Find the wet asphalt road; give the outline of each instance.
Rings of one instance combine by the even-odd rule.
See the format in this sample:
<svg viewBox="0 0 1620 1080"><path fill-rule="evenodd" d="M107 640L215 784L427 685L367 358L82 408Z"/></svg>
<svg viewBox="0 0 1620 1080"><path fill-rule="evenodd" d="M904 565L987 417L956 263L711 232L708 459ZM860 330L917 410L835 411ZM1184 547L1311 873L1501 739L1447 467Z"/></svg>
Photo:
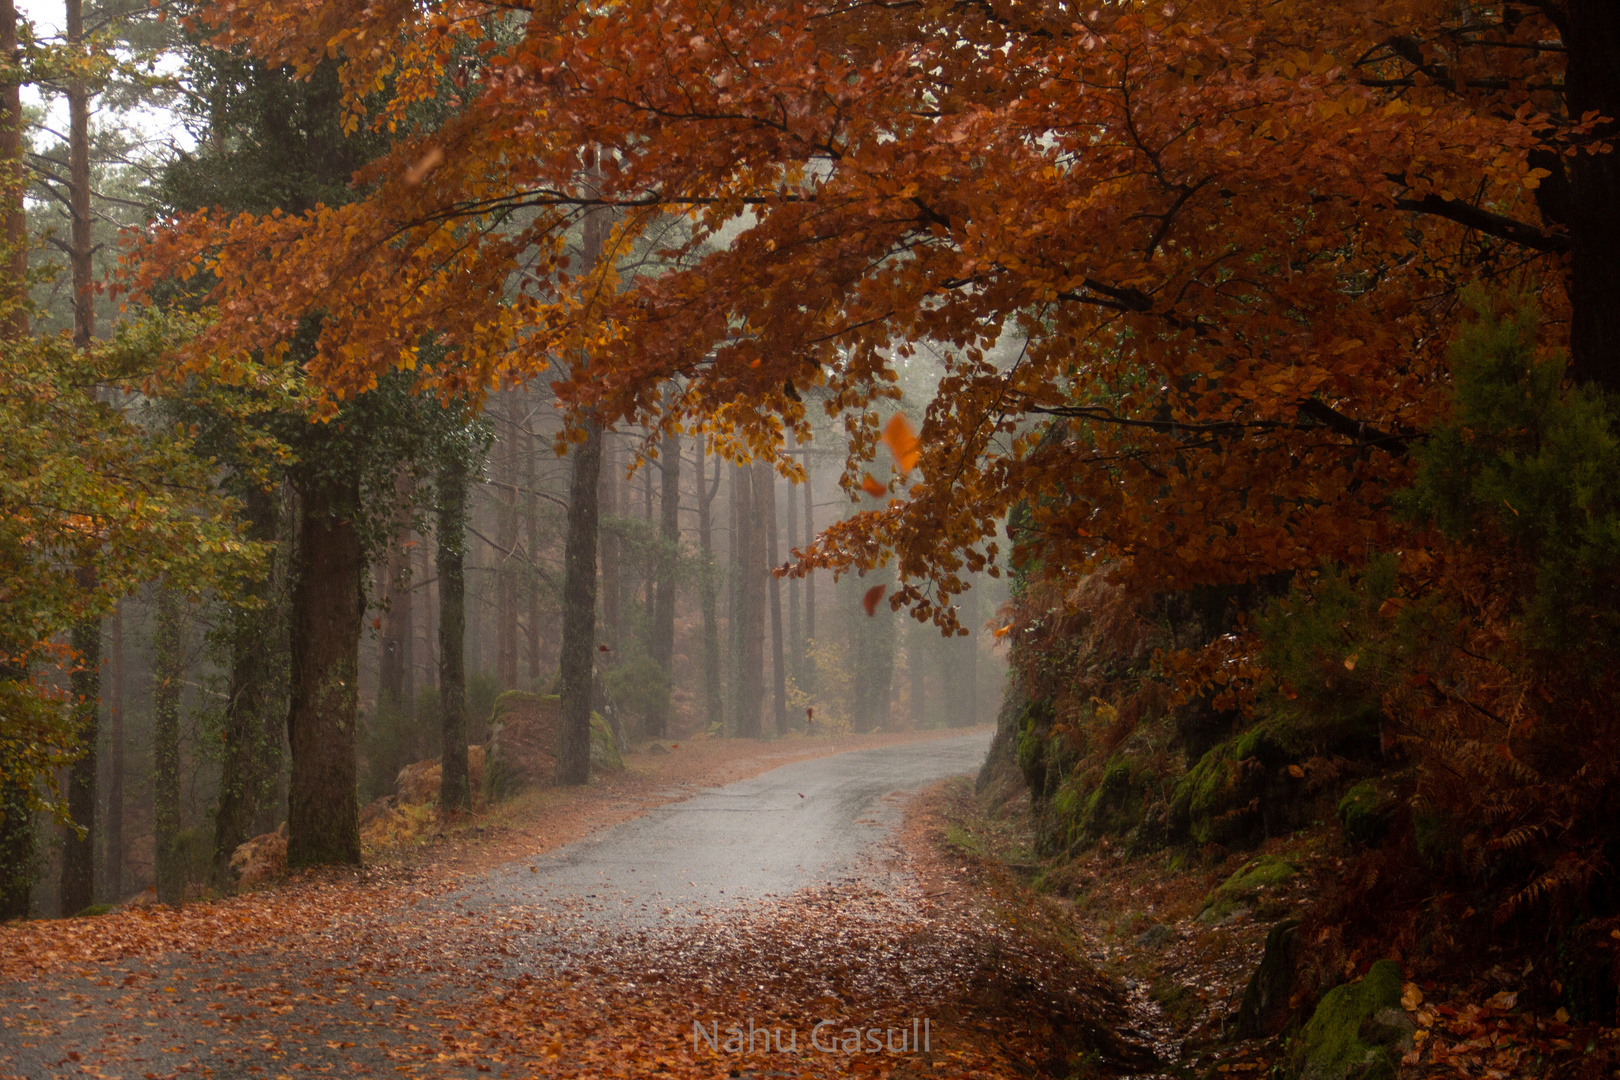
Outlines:
<svg viewBox="0 0 1620 1080"><path fill-rule="evenodd" d="M838 881L850 873L856 860L899 822L904 802L893 793L913 791L944 778L977 771L988 749L992 732L984 731L954 738L851 752L787 765L750 779L701 792L684 801L664 806L530 863L513 864L487 875L449 900L468 907L529 905L558 907L609 929L686 922L721 906L789 894L801 888Z"/></svg>
<svg viewBox="0 0 1620 1080"><path fill-rule="evenodd" d="M513 934L509 961L478 976L482 983L583 959L595 942L647 925L674 930L706 914L845 879L899 821L905 800L894 796L954 775L977 771L992 735L985 731L948 739L852 752L790 764L748 780L699 792L532 861L505 866L424 904L476 925L530 924L529 932ZM439 1002L470 992L474 973L443 966L437 976L378 960L376 953L305 949L288 954L179 955L89 967L0 991L0 1077L157 1076L269 1077L291 1067L353 1076L394 1074L411 1041L432 1037L405 1033L379 1016L397 1009L427 1017ZM488 1071L444 1066L432 1075L474 1078ZM429 953L437 943L419 939L414 945Z"/></svg>

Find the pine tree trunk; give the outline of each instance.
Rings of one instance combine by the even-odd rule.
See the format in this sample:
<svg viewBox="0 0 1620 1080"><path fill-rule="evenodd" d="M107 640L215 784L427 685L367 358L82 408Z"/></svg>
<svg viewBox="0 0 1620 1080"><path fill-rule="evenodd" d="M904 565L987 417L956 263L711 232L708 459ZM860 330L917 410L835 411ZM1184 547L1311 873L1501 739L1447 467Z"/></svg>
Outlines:
<svg viewBox="0 0 1620 1080"><path fill-rule="evenodd" d="M814 641L816 637L815 577L812 572L804 577L805 607L804 635L807 642ZM806 481L803 494L804 518L804 537L807 545L815 538L815 531L813 521L813 486L809 453L805 453ZM813 678L813 672L807 656L805 666L807 681Z"/></svg>
<svg viewBox="0 0 1620 1080"><path fill-rule="evenodd" d="M439 652L439 691L441 710L441 781L440 806L448 811L471 806L465 697L465 560L468 482L466 461L457 459L444 464L439 471L436 534L436 571L439 602L438 632Z"/></svg>
<svg viewBox="0 0 1620 1080"><path fill-rule="evenodd" d="M517 477L516 462L518 443L511 391L500 394L497 412L501 422L501 435L497 450L496 539L497 552L496 593L496 675L501 691L515 689L518 684L518 579L515 555L518 533Z"/></svg>
<svg viewBox="0 0 1620 1080"><path fill-rule="evenodd" d="M365 607L362 582L365 569L363 549L355 519L359 505L358 480L313 476L300 485L301 518L295 558L291 666L291 695L288 730L292 753L288 825L288 866L293 869L316 864L350 864L359 862L356 747L358 716L358 649Z"/></svg>
<svg viewBox="0 0 1620 1080"><path fill-rule="evenodd" d="M121 602L115 609L109 621L109 643L108 686L106 696L110 727L109 758L103 832L103 891L114 903L123 898L125 852L123 840L125 750L124 703L125 656L124 651L123 606Z"/></svg>
<svg viewBox="0 0 1620 1080"><path fill-rule="evenodd" d="M622 582L621 545L614 528L599 530L599 549L601 565L603 636L615 656L622 647ZM622 482L619 471L616 439L604 434L603 459L599 472L599 507L602 515L618 516L618 492Z"/></svg>
<svg viewBox="0 0 1620 1080"><path fill-rule="evenodd" d="M0 304L11 309L6 314L7 331L12 340L20 340L29 334L26 286L28 263L27 228L23 199L26 180L21 157L24 117L20 94L20 83L8 81L0 85L3 96L0 109L0 168L4 168L4 190L0 192L6 206L6 245L9 257L9 280L0 286ZM19 41L15 0L0 0L0 56L10 61L17 56Z"/></svg>
<svg viewBox="0 0 1620 1080"><path fill-rule="evenodd" d="M71 678L76 738L82 750L69 771L67 801L72 824L64 836L60 898L63 914L72 915L94 903L94 845L96 826L100 692L101 634L100 619L80 621L72 630L71 643L77 655L77 667ZM78 575L81 587L88 592L96 587L93 570L81 570Z"/></svg>
<svg viewBox="0 0 1620 1080"><path fill-rule="evenodd" d="M539 568L539 504L536 453L537 448L532 421L525 423L522 437L523 463L521 474L526 492L524 505L526 562L524 570L525 591L527 602L526 670L531 688L541 690L541 682L544 676L542 653L541 598Z"/></svg>
<svg viewBox="0 0 1620 1080"><path fill-rule="evenodd" d="M182 627L178 594L171 588L161 585L157 588L156 623L154 632L153 751L154 768L153 783L154 868L158 901L171 905L181 903L186 882L177 846L180 823L179 757L179 729L183 682Z"/></svg>
<svg viewBox="0 0 1620 1080"><path fill-rule="evenodd" d="M599 424L590 421L585 440L574 447L565 546L565 571L560 668L561 698L557 780L560 784L575 785L588 782L590 761L590 722L593 665L595 660L596 550L598 535L598 486L603 432Z"/></svg>
<svg viewBox="0 0 1620 1080"><path fill-rule="evenodd" d="M661 476L660 507L660 543L658 551L656 594L651 632L650 656L658 664L671 688L675 682L673 669L677 558L679 549L680 445L678 438L672 435L662 441L658 463ZM647 717L648 735L662 739L668 732L670 698L665 696L660 707Z"/></svg>
<svg viewBox="0 0 1620 1080"><path fill-rule="evenodd" d="M800 580L797 576L788 578L787 585L788 606L787 629L787 668L801 691L805 688L804 667L805 644L800 596ZM786 543L789 553L801 547L798 523L799 492L790 487L785 501L787 510L786 533Z"/></svg>
<svg viewBox="0 0 1620 1080"><path fill-rule="evenodd" d="M72 680L76 703L77 736L82 752L71 768L68 793L69 815L82 834L70 827L64 842L60 901L65 914L76 913L94 902L94 843L96 830L101 642L100 619L83 621L72 632L72 643L80 661ZM94 329L94 310L89 161L88 88L81 79L68 83L70 123L69 144L69 192L71 225L70 258L74 321L73 344L80 351L90 346ZM84 36L82 0L66 0L66 32L70 50L82 47ZM94 571L82 570L79 575L81 587L91 592L96 586Z"/></svg>
<svg viewBox="0 0 1620 1080"><path fill-rule="evenodd" d="M270 795L273 776L269 767L276 759L279 746L267 745L273 733L279 744L279 732L265 722L270 709L271 668L277 651L276 639L280 618L272 597L273 581L268 578L247 585L243 603L230 608L230 672L224 712L220 790L216 809L212 874L215 886L224 890L236 885L230 861L238 846L248 840L262 802ZM274 540L278 518L273 494L253 486L244 501L249 539L265 542Z"/></svg>
<svg viewBox="0 0 1620 1080"><path fill-rule="evenodd" d="M959 659L957 664L962 674L962 687L961 722L964 727L978 723L978 657L977 636L981 619L978 590L970 587L961 598L959 619L970 632L968 636L959 639Z"/></svg>
<svg viewBox="0 0 1620 1080"><path fill-rule="evenodd" d="M1577 153L1565 159L1531 163L1551 166L1555 172L1536 190L1545 221L1568 228L1571 247L1567 268L1571 309L1570 336L1571 373L1577 381L1595 383L1610 393L1620 392L1620 307L1614 300L1620 293L1620 163L1612 153ZM1612 141L1620 130L1620 7L1611 0L1569 0L1564 6L1566 25L1562 38L1568 51L1564 81L1567 116L1577 119L1589 113L1608 119L1588 138Z"/></svg>
<svg viewBox="0 0 1620 1080"><path fill-rule="evenodd" d="M698 478L700 555L699 600L703 622L704 650L703 668L706 724L724 729L724 699L722 677L722 657L718 625L716 569L714 562L712 527L712 505L719 491L724 463L717 457L715 476L711 486L705 482L705 463L704 444L701 439L696 442L696 473Z"/></svg>
<svg viewBox="0 0 1620 1080"><path fill-rule="evenodd" d="M33 814L29 799L32 776L20 774L19 762L0 760L0 922L28 917L31 909L31 892L37 860ZM11 650L0 646L0 680L15 682L26 679L26 671L19 665L5 661ZM0 741L0 755L5 755L11 746L8 742Z"/></svg>
<svg viewBox="0 0 1620 1080"><path fill-rule="evenodd" d="M588 783L590 764L590 726L597 638L596 623L600 475L603 445L603 427L593 418L586 419L584 440L574 446L566 524L561 647L559 666L560 697L557 779L560 784L575 785ZM596 211L584 215L582 243L582 273L590 273L602 256L609 220L605 213Z"/></svg>
<svg viewBox="0 0 1620 1080"><path fill-rule="evenodd" d="M779 736L785 733L788 727L784 630L780 579L775 576L774 569L778 563L778 549L775 470L768 462L756 466L755 483L759 514L766 540L766 565L772 653L774 731Z"/></svg>
<svg viewBox="0 0 1620 1080"><path fill-rule="evenodd" d="M921 729L927 726L927 684L928 680L925 641L930 632L926 625L913 624L910 629L907 653L907 663L910 698L910 717L914 728Z"/></svg>
<svg viewBox="0 0 1620 1080"><path fill-rule="evenodd" d="M759 510L757 465L737 469L738 536L737 543L739 553L738 586L742 611L741 627L740 672L738 695L738 733L745 737L759 737L762 733L764 701L764 663L766 640L766 619L763 521Z"/></svg>

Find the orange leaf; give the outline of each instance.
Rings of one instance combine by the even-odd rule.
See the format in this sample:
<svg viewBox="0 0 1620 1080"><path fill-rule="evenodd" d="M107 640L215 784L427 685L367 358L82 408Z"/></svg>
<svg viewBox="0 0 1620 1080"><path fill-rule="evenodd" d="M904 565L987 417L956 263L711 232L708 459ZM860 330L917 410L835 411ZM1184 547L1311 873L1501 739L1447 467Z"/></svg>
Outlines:
<svg viewBox="0 0 1620 1080"><path fill-rule="evenodd" d="M870 473L866 473L861 485L862 489L874 497L880 497L887 493L887 488L873 477Z"/></svg>
<svg viewBox="0 0 1620 1080"><path fill-rule="evenodd" d="M886 586L878 585L867 590L862 602L868 616L874 616L878 605L886 590Z"/></svg>
<svg viewBox="0 0 1620 1080"><path fill-rule="evenodd" d="M887 424L882 437L903 473L907 473L916 465L920 455L919 441L903 413L896 413Z"/></svg>
<svg viewBox="0 0 1620 1080"><path fill-rule="evenodd" d="M1007 636L1010 632L1013 624L1010 623L1002 627L993 631L993 637L1000 638Z"/></svg>
<svg viewBox="0 0 1620 1080"><path fill-rule="evenodd" d="M403 178L405 183L409 186L416 186L422 183L425 178L444 161L445 157L442 148L436 146L429 149L423 157L405 170Z"/></svg>

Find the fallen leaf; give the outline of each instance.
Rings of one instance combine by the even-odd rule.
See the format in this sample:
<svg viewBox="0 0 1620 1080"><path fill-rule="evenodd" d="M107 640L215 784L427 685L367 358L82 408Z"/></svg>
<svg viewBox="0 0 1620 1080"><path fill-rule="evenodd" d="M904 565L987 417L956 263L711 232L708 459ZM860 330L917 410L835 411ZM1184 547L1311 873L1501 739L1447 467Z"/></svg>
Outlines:
<svg viewBox="0 0 1620 1080"><path fill-rule="evenodd" d="M903 413L896 413L886 425L882 438L892 453L902 473L908 473L915 467L920 456L920 442Z"/></svg>
<svg viewBox="0 0 1620 1080"><path fill-rule="evenodd" d="M404 182L409 186L416 186L422 183L424 179L446 159L442 148L436 146L429 149L427 153L414 164L406 169L403 176Z"/></svg>

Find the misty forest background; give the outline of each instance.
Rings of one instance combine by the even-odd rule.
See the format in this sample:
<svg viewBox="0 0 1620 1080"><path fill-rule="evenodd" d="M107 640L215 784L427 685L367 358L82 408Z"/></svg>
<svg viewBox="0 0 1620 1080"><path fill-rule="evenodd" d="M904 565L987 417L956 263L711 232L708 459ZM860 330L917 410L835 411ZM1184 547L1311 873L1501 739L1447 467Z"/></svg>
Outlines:
<svg viewBox="0 0 1620 1080"><path fill-rule="evenodd" d="M445 419L439 406L383 386L369 412L324 427L293 417L234 412L190 385L167 397L109 393L108 402L147 429L189 424L249 535L271 552L247 590L259 606L244 616L241 598L147 582L100 624L100 711L95 730L94 903L111 905L150 888L173 900L230 887L219 823L228 788L234 841L273 831L287 818L289 655L301 474L350 469L365 502L367 606L359 655L359 803L390 796L402 767L440 754L441 501L446 453L464 470L466 741L485 743L497 697L505 691L557 692L569 461L555 449L563 423L546 379L494 392L478 416ZM597 705L623 742L698 734L788 736L969 725L994 715L1005 662L983 625L1007 599L1005 582L983 578L958 607L967 635L948 638L881 605L869 617L861 599L879 577L771 576L817 529L874 501L839 485L846 458L843 435L829 426L795 454L807 481L791 484L768 465L733 466L692 438L650 444L645 430L611 430L604 439L600 486ZM82 27L117 64L101 71L86 126L95 294L78 314L98 340L112 336L125 316L106 284L117 277L121 230L208 205L259 212L343 199L350 174L375 149L373 137L339 134L339 96L330 71L308 82L201 44L174 20L159 21L144 2L107 0L82 4ZM43 78L24 112L32 333L75 334L72 140L64 116L72 80ZM46 812L33 814L30 856L9 891L35 916L65 915L61 885L70 830ZM919 420L941 371L922 358L907 367L901 408ZM230 708L244 659L255 661L260 688L246 708ZM48 47L48 27L35 40L25 26L23 49ZM194 300L177 285L170 301L181 312Z"/></svg>

